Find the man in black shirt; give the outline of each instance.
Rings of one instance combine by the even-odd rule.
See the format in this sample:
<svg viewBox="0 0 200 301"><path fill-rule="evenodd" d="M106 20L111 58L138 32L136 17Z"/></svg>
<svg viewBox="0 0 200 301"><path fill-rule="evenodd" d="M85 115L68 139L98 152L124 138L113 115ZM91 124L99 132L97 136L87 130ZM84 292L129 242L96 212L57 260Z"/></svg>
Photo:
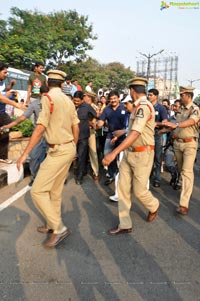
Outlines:
<svg viewBox="0 0 200 301"><path fill-rule="evenodd" d="M160 187L161 181L161 174L162 154L162 135L159 134L159 130L161 125L163 121L167 121L168 120L167 111L165 107L159 103L158 102L159 91L158 90L153 88L148 91L148 99L152 104L154 108L155 112L155 120L156 124L155 131L155 153L154 157L153 176L153 186L156 187Z"/></svg>
<svg viewBox="0 0 200 301"><path fill-rule="evenodd" d="M90 135L90 130L89 126L90 126L89 122L93 119L96 118L96 113L92 106L88 104L83 101L83 97L84 95L82 91L76 91L73 99L75 106L77 110L78 117L80 121L79 126L79 138L77 146L77 167L76 180L76 184L81 185L82 183L84 174L87 168L87 164L88 144L88 139Z"/></svg>

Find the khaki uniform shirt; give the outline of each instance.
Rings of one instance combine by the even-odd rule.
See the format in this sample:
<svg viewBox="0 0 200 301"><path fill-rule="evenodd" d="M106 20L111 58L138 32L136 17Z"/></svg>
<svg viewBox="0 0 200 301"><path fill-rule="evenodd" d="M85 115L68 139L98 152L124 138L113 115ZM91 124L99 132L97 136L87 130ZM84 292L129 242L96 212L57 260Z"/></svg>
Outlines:
<svg viewBox="0 0 200 301"><path fill-rule="evenodd" d="M192 102L185 107L181 108L180 112L176 115L177 122L181 122L185 121L189 119L193 119L195 122L195 124L191 126L184 128L176 128L174 132L176 138L180 138L183 139L195 137L197 138L199 137L198 126L198 122L200 118L200 114L198 106L197 106Z"/></svg>
<svg viewBox="0 0 200 301"><path fill-rule="evenodd" d="M95 127L96 123L96 118L92 118L94 119L90 122L90 134L92 134L96 133ZM91 103L92 108L94 109L97 114L99 113L99 109L98 106L93 103Z"/></svg>
<svg viewBox="0 0 200 301"><path fill-rule="evenodd" d="M141 134L133 144L132 147L139 146L154 145L155 143L154 138L155 116L155 112L153 107L151 103L147 100L146 96L144 96L140 98L134 103L133 110L133 111L130 117L129 124L129 132L134 130L135 131L139 132Z"/></svg>
<svg viewBox="0 0 200 301"><path fill-rule="evenodd" d="M52 100L54 104L52 113L50 113L50 101L46 96L42 96L41 102L42 104L42 109L37 120L37 124L42 124L46 128L45 133L45 138L49 144L60 144L72 141L74 138L72 130L72 126L79 123L79 121L75 107L72 101L63 93L59 87L51 89L48 93Z"/></svg>

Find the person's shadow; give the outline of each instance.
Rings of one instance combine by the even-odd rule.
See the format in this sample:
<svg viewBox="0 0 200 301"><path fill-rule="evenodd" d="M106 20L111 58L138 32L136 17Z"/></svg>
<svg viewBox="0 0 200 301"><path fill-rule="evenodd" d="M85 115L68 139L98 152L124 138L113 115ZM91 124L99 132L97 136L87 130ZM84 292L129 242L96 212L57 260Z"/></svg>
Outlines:
<svg viewBox="0 0 200 301"><path fill-rule="evenodd" d="M70 229L72 229L72 235L59 246L57 248L57 254L58 260L60 264L64 262L68 274L74 287L76 292L76 296L77 300L97 300L96 297L98 291L99 300L111 300L109 296L112 296L112 300L116 301L120 299L115 292L113 288L109 285L105 286L105 283L108 283L108 279L102 270L101 266L94 254L94 252L92 249L92 244L94 248L94 241L91 245L91 247L87 244L88 234L87 226L80 225L81 221L80 208L81 204L77 201L76 197L71 197L72 209L71 211L68 210L64 215L64 220L65 224L70 225ZM67 297L75 301L74 296L69 296Z"/></svg>
<svg viewBox="0 0 200 301"><path fill-rule="evenodd" d="M16 251L16 247L17 241L23 232L30 219L29 215L26 212L14 207L15 206L11 206L0 212L0 243L1 241L0 249L1 257L0 282L1 286L0 293L0 300L5 300L10 301L17 300L16 297L17 295L18 300L26 300L26 296L22 285L23 281L20 277L20 273L19 269L20 265L19 259Z"/></svg>
<svg viewBox="0 0 200 301"><path fill-rule="evenodd" d="M95 239L103 241L113 259L115 264L113 262L109 263L113 270L119 269L121 273L113 273L113 278L112 276L113 283L118 283L119 285L124 285L124 293L123 300L132 300L138 296L140 296L141 300L174 300L178 301L182 299L177 291L173 286L172 282L159 264L151 253L146 250L138 240L134 238L134 234L129 234L116 236L112 237L105 232L114 225L113 221L118 219L109 208L108 204L101 200L102 197L94 198L92 189L86 189L83 191L87 194L87 198L91 201L85 201L83 204L84 209L90 224L90 229L91 233ZM110 300L115 300L111 293Z"/></svg>

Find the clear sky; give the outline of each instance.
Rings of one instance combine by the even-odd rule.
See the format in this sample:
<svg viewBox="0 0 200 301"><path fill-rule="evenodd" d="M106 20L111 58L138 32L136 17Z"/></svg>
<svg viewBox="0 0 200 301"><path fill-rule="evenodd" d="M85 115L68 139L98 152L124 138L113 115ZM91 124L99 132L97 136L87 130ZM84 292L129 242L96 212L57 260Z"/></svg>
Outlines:
<svg viewBox="0 0 200 301"><path fill-rule="evenodd" d="M189 85L189 80L193 80L200 79L200 9L183 9L170 5L170 1L165 1L170 7L161 11L161 1L157 0L99 0L77 0L73 1L53 0L36 0L32 1L22 0L8 0L3 2L0 12L0 19L8 19L11 7L17 7L24 10L38 11L44 13L55 12L63 10L75 10L80 14L89 16L89 21L93 26L93 33L97 34L98 39L92 42L94 49L88 54L102 63L107 63L116 61L123 63L126 67L130 66L132 70L136 71L136 61L141 58L139 52L150 54L155 53L162 49L165 49L161 56L170 55L177 55L179 58L179 66L178 79L180 84L185 85ZM192 83L194 87L200 88L200 81ZM184 2L188 3L193 1L182 1L180 0L173 3Z"/></svg>

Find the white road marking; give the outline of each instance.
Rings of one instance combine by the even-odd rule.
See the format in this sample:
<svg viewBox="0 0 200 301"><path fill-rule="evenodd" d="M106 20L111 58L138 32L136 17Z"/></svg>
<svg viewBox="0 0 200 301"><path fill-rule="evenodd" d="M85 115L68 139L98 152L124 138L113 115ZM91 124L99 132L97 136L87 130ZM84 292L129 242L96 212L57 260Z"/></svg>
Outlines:
<svg viewBox="0 0 200 301"><path fill-rule="evenodd" d="M0 205L0 212L2 211L18 199L28 191L32 188L31 187L27 185L26 187L25 187L14 195L7 200L1 204Z"/></svg>

